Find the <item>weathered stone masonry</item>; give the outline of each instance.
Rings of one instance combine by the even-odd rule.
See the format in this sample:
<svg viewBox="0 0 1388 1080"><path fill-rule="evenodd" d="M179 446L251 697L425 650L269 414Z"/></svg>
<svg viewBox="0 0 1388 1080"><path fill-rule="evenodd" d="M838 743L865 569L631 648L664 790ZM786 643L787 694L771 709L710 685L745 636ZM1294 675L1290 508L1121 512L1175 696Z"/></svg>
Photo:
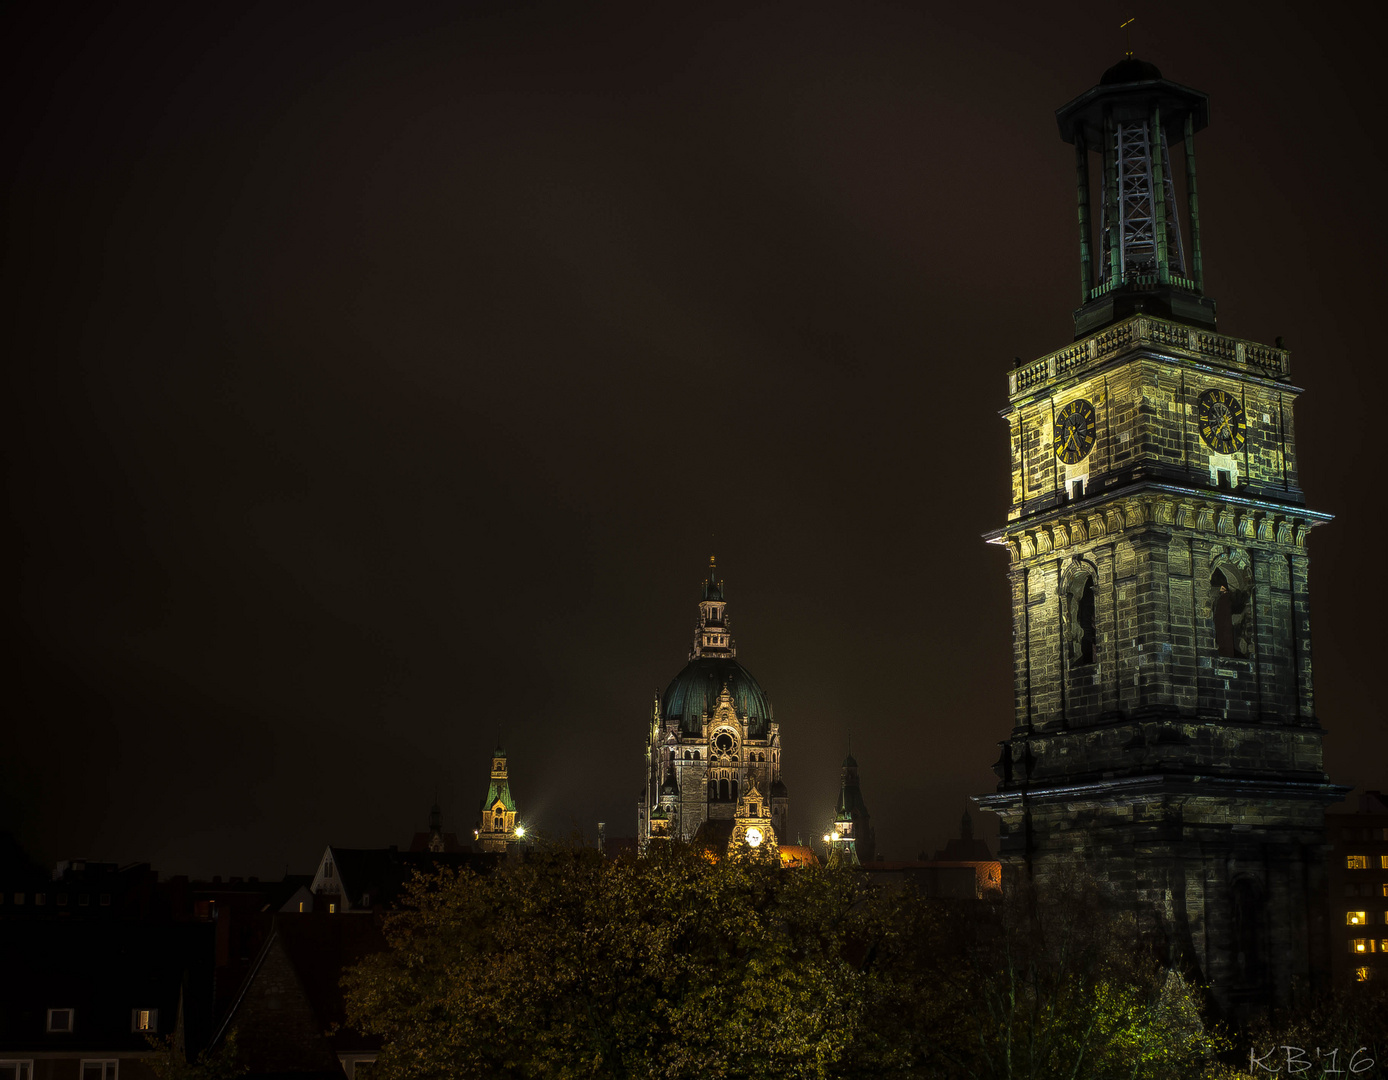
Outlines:
<svg viewBox="0 0 1388 1080"><path fill-rule="evenodd" d="M1307 895L1320 891L1323 807L1339 790L1326 783L1313 698L1306 546L1309 531L1328 517L1306 509L1297 482L1287 353L1157 318L1136 315L1012 373L1006 418L1012 432L1013 499L1008 525L990 538L1009 550L1014 619L1015 726L998 763L999 793L979 800L1002 816L1001 854L1011 869L1046 876L1068 860L1081 859L1165 927L1177 951L1212 983L1222 1005L1287 999L1293 985L1324 965L1306 943L1322 937ZM1199 437L1199 396L1213 386L1237 396L1248 418L1246 441L1235 454L1218 454ZM1081 461L1067 465L1055 452L1055 415L1077 398L1093 403L1096 441ZM1221 648L1216 623L1220 580L1238 605Z"/></svg>

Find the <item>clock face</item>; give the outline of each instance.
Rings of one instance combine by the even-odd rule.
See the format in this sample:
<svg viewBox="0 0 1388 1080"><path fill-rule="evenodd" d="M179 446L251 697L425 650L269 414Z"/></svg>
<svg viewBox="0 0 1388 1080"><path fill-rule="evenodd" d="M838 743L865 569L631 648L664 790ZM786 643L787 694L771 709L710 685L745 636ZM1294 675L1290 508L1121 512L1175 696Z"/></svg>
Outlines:
<svg viewBox="0 0 1388 1080"><path fill-rule="evenodd" d="M763 839L763 832L757 827L750 827L746 833L746 839L748 844L754 848L760 845Z"/></svg>
<svg viewBox="0 0 1388 1080"><path fill-rule="evenodd" d="M1199 398L1198 414L1201 437L1206 444L1219 453L1231 455L1243 447L1246 439L1246 419L1243 407L1237 398L1223 389L1208 389Z"/></svg>
<svg viewBox="0 0 1388 1080"><path fill-rule="evenodd" d="M1056 416L1054 430L1054 449L1058 458L1066 464L1075 464L1081 461L1094 446L1097 430L1093 405L1088 399L1078 399L1065 405Z"/></svg>

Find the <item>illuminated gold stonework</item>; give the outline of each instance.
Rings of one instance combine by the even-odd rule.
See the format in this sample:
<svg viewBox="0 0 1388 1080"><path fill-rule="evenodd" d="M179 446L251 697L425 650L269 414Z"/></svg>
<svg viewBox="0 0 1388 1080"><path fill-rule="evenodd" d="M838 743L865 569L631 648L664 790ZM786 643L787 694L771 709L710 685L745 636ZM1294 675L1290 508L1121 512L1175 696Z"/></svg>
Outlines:
<svg viewBox="0 0 1388 1080"><path fill-rule="evenodd" d="M494 753L488 790L482 801L479 824L473 835L481 851L505 852L512 843L524 836L524 830L517 825L517 809L509 787L507 756L504 750L498 748Z"/></svg>
<svg viewBox="0 0 1388 1080"><path fill-rule="evenodd" d="M758 848L776 850L775 835L787 828L789 798L781 776L781 730L772 710L770 698L736 657L722 581L716 578L716 567L711 559L687 665L652 703L646 749L646 775L637 806L638 847L657 839L709 842L720 849L729 843L748 790L758 790L756 825L763 838ZM750 852L743 830L734 845Z"/></svg>
<svg viewBox="0 0 1388 1080"><path fill-rule="evenodd" d="M775 830L771 823L771 810L753 778L739 798L728 850L730 857L778 860L778 844Z"/></svg>
<svg viewBox="0 0 1388 1080"><path fill-rule="evenodd" d="M1269 844L1309 852L1322 842L1323 807L1342 796L1322 771L1321 730L1315 716L1311 661L1308 536L1330 516L1307 508L1299 484L1288 353L1152 315L1133 315L1009 373L1007 412L1012 464L1012 498L1006 525L987 538L1008 551L1013 618L1015 723L997 764L998 790L977 800L1000 817L1000 854L1007 871L1042 881L1079 853L1106 873L1136 908L1149 902L1182 936L1172 947L1195 961L1221 1005L1256 994L1285 1005L1292 977L1276 967L1284 956L1305 956L1305 913L1288 899L1306 894L1295 867L1263 859Z"/></svg>

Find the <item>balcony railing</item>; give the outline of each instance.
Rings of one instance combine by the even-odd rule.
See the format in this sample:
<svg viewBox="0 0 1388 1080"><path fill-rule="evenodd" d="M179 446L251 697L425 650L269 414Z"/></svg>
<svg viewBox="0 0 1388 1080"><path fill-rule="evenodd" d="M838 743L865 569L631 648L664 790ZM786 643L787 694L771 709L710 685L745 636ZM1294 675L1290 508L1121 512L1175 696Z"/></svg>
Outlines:
<svg viewBox="0 0 1388 1080"><path fill-rule="evenodd" d="M1128 318L1084 339L1014 370L1009 375L1009 396L1016 396L1059 377L1067 376L1089 366L1096 365L1143 346L1153 346L1179 357L1200 360L1270 378L1286 379L1290 371L1289 352L1284 349L1247 341L1144 315Z"/></svg>

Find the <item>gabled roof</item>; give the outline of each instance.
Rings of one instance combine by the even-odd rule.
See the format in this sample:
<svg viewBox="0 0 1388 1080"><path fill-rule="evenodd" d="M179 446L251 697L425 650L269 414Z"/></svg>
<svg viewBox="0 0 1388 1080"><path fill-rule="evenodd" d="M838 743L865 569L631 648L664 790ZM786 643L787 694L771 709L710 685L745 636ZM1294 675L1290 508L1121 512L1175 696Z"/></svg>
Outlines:
<svg viewBox="0 0 1388 1080"><path fill-rule="evenodd" d="M231 1029L237 1029L239 1059L252 1075L270 1075L301 1078L341 1076L338 1051L371 1051L380 1047L380 1040L345 1027L345 1004L340 982L344 970L388 947L375 920L369 916L317 913L276 915L269 935L218 1030L215 1042L220 1043Z"/></svg>
<svg viewBox="0 0 1388 1080"><path fill-rule="evenodd" d="M516 805L509 788L509 781L505 778L491 778L487 793L481 805L481 810L490 811L499 800L508 812L516 813Z"/></svg>

